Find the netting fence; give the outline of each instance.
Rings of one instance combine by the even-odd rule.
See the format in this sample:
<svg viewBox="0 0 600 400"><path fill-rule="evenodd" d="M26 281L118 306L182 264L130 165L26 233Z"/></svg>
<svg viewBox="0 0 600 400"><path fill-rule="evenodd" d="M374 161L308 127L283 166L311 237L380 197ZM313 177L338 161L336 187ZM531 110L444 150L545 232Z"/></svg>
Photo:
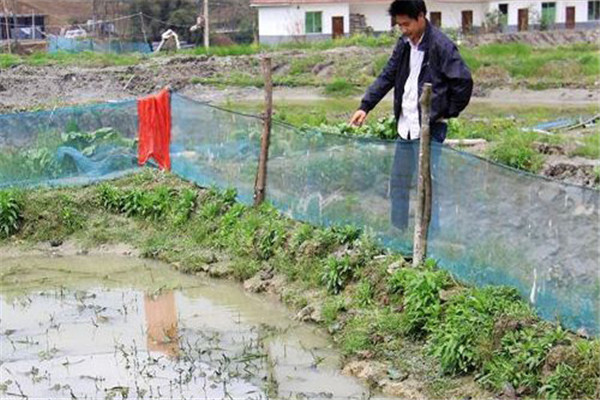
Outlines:
<svg viewBox="0 0 600 400"><path fill-rule="evenodd" d="M90 20L84 23L75 23L67 25L51 25L43 23L43 16L0 18L0 40L10 38L10 41L23 41L22 44L26 44L30 41L46 41L48 53L66 52L71 53L89 52L106 53L151 53L153 49L153 43L160 40L161 33L169 29L177 31L182 39L188 39L192 35L188 29L194 24L187 25L177 25L157 19L139 12L133 14L100 20ZM190 21L194 20L193 15L189 15Z"/></svg>
<svg viewBox="0 0 600 400"><path fill-rule="evenodd" d="M461 280L474 285L507 285L515 287L535 306L541 316L550 320L559 319L565 326L599 334L600 282L598 271L600 256L600 191L553 181L511 169L434 143L432 150L433 162L433 217L430 229L428 255ZM352 224L371 232L388 248L404 253L412 250L412 216L416 185L417 144L323 134L319 131L301 132L291 126L275 123L272 131L267 180L267 200L292 218L323 226ZM136 170L136 145L137 113L135 101L67 109L51 112L0 116L0 186L47 184L52 185L74 184L112 178ZM179 176L203 186L235 187L240 201L251 205L260 148L262 120L257 117L224 110L175 94L172 98L172 134L171 153L172 171Z"/></svg>

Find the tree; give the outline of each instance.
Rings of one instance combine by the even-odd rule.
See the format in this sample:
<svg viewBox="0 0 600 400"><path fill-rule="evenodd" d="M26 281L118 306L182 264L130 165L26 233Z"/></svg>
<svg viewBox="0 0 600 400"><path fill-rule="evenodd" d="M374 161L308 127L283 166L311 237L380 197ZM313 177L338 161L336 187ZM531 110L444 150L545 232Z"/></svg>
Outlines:
<svg viewBox="0 0 600 400"><path fill-rule="evenodd" d="M145 24L148 37L155 41L159 41L161 37L162 32L171 29L177 33L181 40L191 41L194 34L188 29L195 24L196 18L198 11L195 4L192 0L134 0L130 6L129 13L133 14L142 13L144 17ZM134 22L141 26L141 19Z"/></svg>

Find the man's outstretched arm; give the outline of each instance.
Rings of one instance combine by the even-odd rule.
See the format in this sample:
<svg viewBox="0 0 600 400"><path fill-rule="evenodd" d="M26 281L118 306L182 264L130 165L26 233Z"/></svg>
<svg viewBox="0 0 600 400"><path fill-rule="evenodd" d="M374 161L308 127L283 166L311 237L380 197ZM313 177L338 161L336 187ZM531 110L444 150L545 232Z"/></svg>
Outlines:
<svg viewBox="0 0 600 400"><path fill-rule="evenodd" d="M352 117L350 123L354 125L362 125L367 115L380 101L394 86L397 72L399 66L401 49L404 43L401 39L399 39L390 58L383 70L373 83L370 85L362 99L359 109Z"/></svg>

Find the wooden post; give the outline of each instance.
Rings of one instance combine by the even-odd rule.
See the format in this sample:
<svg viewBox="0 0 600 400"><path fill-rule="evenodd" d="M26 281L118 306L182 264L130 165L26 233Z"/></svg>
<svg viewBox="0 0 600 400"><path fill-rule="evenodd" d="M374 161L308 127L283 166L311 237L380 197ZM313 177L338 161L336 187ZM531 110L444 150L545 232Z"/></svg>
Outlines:
<svg viewBox="0 0 600 400"><path fill-rule="evenodd" d="M272 76L271 57L265 56L262 61L263 72L265 80L265 102L264 125L261 141L261 149L257 174L255 183L254 202L255 206L259 205L264 201L265 197L267 174L267 167L269 147L272 122L273 94Z"/></svg>
<svg viewBox="0 0 600 400"><path fill-rule="evenodd" d="M430 122L431 100L432 89L431 84L426 83L423 88L423 92L420 99L421 113L421 121L418 182L417 197L415 216L414 243L413 252L413 267L417 267L423 263L425 259L427 251L427 238L429 225L431 217L432 188L431 175L430 129Z"/></svg>
<svg viewBox="0 0 600 400"><path fill-rule="evenodd" d="M203 14L204 20L204 46L208 51L210 44L210 34L209 15L209 11L208 0L204 0Z"/></svg>
<svg viewBox="0 0 600 400"><path fill-rule="evenodd" d="M146 32L144 18L142 11L141 13L140 11L139 15L141 22L141 29L143 34L144 42L145 43L150 46L151 53L153 51L152 44L153 43L148 42L148 38Z"/></svg>
<svg viewBox="0 0 600 400"><path fill-rule="evenodd" d="M6 3L6 0L3 0L4 20L5 20L6 40L8 53L10 54L12 53L12 49L10 35L10 28L8 16L8 11Z"/></svg>
<svg viewBox="0 0 600 400"><path fill-rule="evenodd" d="M17 30L17 34L14 35L14 44L17 54L19 51L18 28L18 19L15 13L16 12L18 12L17 1L18 0L13 0L12 3L11 15L14 28L15 29Z"/></svg>

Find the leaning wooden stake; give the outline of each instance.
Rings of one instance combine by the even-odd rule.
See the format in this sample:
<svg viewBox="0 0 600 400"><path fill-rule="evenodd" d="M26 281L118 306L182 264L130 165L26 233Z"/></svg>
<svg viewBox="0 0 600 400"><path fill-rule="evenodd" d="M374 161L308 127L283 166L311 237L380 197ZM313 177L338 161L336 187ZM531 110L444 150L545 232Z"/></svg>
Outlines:
<svg viewBox="0 0 600 400"><path fill-rule="evenodd" d="M270 57L264 57L262 61L263 70L265 81L265 102L264 125L261 141L261 150L259 160L259 164L256 178L254 196L254 202L255 206L259 205L264 201L265 197L267 174L267 167L269 147L272 122L272 99L273 93L271 59Z"/></svg>
<svg viewBox="0 0 600 400"><path fill-rule="evenodd" d="M150 45L150 49L151 53L153 51L152 44L148 40L145 27L144 16L142 12L140 12L139 15L141 22L141 28L145 44L149 44Z"/></svg>
<svg viewBox="0 0 600 400"><path fill-rule="evenodd" d="M6 0L3 0L3 6L4 16L5 20L4 20L6 35L7 51L10 55L12 53L10 35L10 27L8 17L8 10L6 4Z"/></svg>
<svg viewBox="0 0 600 400"><path fill-rule="evenodd" d="M208 51L210 44L210 34L209 13L209 6L208 1L210 0L204 0L203 14L204 24L204 46Z"/></svg>
<svg viewBox="0 0 600 400"><path fill-rule="evenodd" d="M418 182L417 197L415 216L414 243L413 252L413 267L417 267L424 262L427 251L427 238L429 225L431 217L432 187L431 177L430 124L431 95L432 91L431 84L428 83L424 85L422 95L420 99L421 113L421 121Z"/></svg>

